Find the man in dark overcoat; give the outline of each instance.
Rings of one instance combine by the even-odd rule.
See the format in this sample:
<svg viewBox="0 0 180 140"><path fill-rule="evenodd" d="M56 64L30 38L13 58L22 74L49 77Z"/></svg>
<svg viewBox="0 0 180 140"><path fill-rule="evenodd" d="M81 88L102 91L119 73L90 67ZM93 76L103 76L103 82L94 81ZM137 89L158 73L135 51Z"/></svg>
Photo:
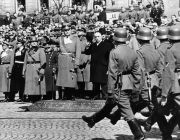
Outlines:
<svg viewBox="0 0 180 140"><path fill-rule="evenodd" d="M114 46L111 42L107 41L103 41L102 39L102 35L99 31L94 34L95 42L84 52L87 54L91 54L90 72L90 81L93 82L93 91L95 96L99 96L100 94L100 86L102 91L103 96L105 96L106 98L107 92L107 76L108 66L109 54L111 50Z"/></svg>
<svg viewBox="0 0 180 140"><path fill-rule="evenodd" d="M58 54L57 52L53 50L52 45L47 45L45 46L46 60L45 76L46 90L45 100L46 99L53 99L57 98L55 96L56 86L55 79L57 68L58 58Z"/></svg>

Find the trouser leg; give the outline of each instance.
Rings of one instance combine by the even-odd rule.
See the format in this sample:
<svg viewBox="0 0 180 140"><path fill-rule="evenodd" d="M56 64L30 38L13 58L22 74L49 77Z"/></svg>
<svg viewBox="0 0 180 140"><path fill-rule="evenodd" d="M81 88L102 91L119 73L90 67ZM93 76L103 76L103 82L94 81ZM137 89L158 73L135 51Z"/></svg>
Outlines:
<svg viewBox="0 0 180 140"><path fill-rule="evenodd" d="M144 139L144 135L139 125L135 119L133 112L130 105L130 98L132 91L121 91L119 98L119 102L118 106L120 111L122 115L128 123L129 126L134 136L134 139L137 140L142 140Z"/></svg>
<svg viewBox="0 0 180 140"><path fill-rule="evenodd" d="M102 99L103 98L107 99L108 95L107 97L107 84L101 84L102 95Z"/></svg>
<svg viewBox="0 0 180 140"><path fill-rule="evenodd" d="M99 99L100 97L100 84L98 83L93 83L93 93L94 99Z"/></svg>

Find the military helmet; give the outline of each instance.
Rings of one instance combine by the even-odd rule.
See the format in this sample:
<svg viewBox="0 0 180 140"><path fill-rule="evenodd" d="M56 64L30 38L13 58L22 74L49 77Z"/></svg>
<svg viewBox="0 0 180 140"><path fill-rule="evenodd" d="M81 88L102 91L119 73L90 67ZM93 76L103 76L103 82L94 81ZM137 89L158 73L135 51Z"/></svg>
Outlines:
<svg viewBox="0 0 180 140"><path fill-rule="evenodd" d="M180 26L172 26L169 30L168 38L172 40L180 40Z"/></svg>
<svg viewBox="0 0 180 140"><path fill-rule="evenodd" d="M160 39L167 39L168 38L168 34L169 30L167 27L160 27L157 31L157 38Z"/></svg>
<svg viewBox="0 0 180 140"><path fill-rule="evenodd" d="M152 33L150 29L145 27L141 27L143 28L140 28L139 32L138 30L137 39L138 39L147 41L152 39Z"/></svg>
<svg viewBox="0 0 180 140"><path fill-rule="evenodd" d="M114 32L113 40L117 41L118 42L126 42L127 40L127 30L124 28L117 28Z"/></svg>

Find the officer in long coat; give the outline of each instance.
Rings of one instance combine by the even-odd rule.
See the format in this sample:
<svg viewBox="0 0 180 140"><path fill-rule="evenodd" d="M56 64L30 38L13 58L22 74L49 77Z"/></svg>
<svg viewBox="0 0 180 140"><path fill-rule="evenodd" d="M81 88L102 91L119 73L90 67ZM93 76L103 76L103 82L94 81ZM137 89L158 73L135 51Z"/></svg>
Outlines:
<svg viewBox="0 0 180 140"><path fill-rule="evenodd" d="M58 59L58 54L57 52L53 50L52 45L48 45L48 44L43 47L45 47L46 59L45 77L46 89L46 94L45 99L56 99L55 93L56 91L56 78Z"/></svg>
<svg viewBox="0 0 180 140"><path fill-rule="evenodd" d="M23 72L24 77L25 75L25 89L24 94L29 97L30 100L33 101L39 100L39 98L42 98L46 93L45 81L44 74L45 69L46 65L46 57L44 49L39 47L38 45L38 41L36 37L32 37L31 41L30 48L26 53L24 61Z"/></svg>
<svg viewBox="0 0 180 140"><path fill-rule="evenodd" d="M168 126L167 128L169 132L167 132L168 137L168 140L172 140L172 136L171 135L173 131L177 124L180 126L180 120L179 122L180 114L180 85L179 80L180 70L179 72L180 66L179 68L180 60L180 51L179 47L180 43L180 27L178 26L172 26L169 30L169 35L168 37L172 45L171 46L167 51L165 57L165 68L162 77L162 91L161 104L165 110L166 110L170 111L173 115L171 119L168 122ZM166 115L166 112L162 112L165 113Z"/></svg>
<svg viewBox="0 0 180 140"><path fill-rule="evenodd" d="M70 29L67 25L63 27L64 35L59 38L58 40L59 41L50 39L49 42L49 43L54 44L56 44L60 46L60 52L58 56L58 72L56 85L59 87L60 87L60 94L61 92L63 97L64 96L66 97L64 98L74 99L74 90L77 86L77 70L79 63L81 51L81 47L80 42L78 37L72 34ZM65 88L65 94L63 95L62 88Z"/></svg>
<svg viewBox="0 0 180 140"><path fill-rule="evenodd" d="M2 47L3 51L1 52L0 57L0 91L4 93L5 95L5 101L4 99L5 103L7 101L12 101L14 100L10 99L10 86L9 71L10 62L12 54L12 50L8 49L8 44L4 43L3 42Z"/></svg>
<svg viewBox="0 0 180 140"><path fill-rule="evenodd" d="M114 46L112 43L106 40L104 42L102 39L102 35L99 31L94 34L94 35L96 42L91 44L87 50L86 49L85 54L91 54L90 72L90 80L93 84L93 90L95 98L97 98L97 96L100 96L100 88L101 86L102 94L105 98L107 95L107 75L109 59L109 54L111 50Z"/></svg>
<svg viewBox="0 0 180 140"><path fill-rule="evenodd" d="M87 96L87 92L90 90L92 90L92 83L90 81L90 66L91 56L89 55L84 54L85 49L89 42L87 40L85 36L86 34L86 32L84 28L78 30L78 36L80 40L81 48L81 53L79 67L77 73L77 78L79 94L79 97L82 98L86 96Z"/></svg>
<svg viewBox="0 0 180 140"><path fill-rule="evenodd" d="M126 29L121 28L116 30L114 34L113 39L115 42L115 49L112 50L109 57L108 78L108 98L103 108L98 112L97 112L90 117L82 116L82 119L86 122L87 122L89 127L93 127L96 123L107 117L114 107L117 105L120 110L122 115L128 123L129 126L134 136L134 140L142 140L144 139L144 135L140 127L134 117L134 115L131 109L129 100L133 90L139 90L141 74L138 62L138 57L136 53L126 45L127 36L127 32Z"/></svg>

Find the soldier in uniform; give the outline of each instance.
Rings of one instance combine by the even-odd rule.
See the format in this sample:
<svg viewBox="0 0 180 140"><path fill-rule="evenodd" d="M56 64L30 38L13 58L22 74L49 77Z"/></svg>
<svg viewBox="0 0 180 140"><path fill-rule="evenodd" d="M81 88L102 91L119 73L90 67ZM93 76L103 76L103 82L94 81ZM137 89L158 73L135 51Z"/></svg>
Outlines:
<svg viewBox="0 0 180 140"><path fill-rule="evenodd" d="M86 30L83 28L78 30L78 36L80 40L81 48L81 53L79 67L77 73L78 88L79 92L79 97L82 98L86 96L87 96L87 91L92 90L92 83L90 81L90 62L91 56L89 55L84 54L85 49L90 43L87 41L86 36Z"/></svg>
<svg viewBox="0 0 180 140"><path fill-rule="evenodd" d="M148 17L145 10L143 8L142 3L139 7L139 10L137 14L138 14L138 19L139 23L142 18L146 20Z"/></svg>
<svg viewBox="0 0 180 140"><path fill-rule="evenodd" d="M131 95L133 90L139 90L141 74L138 61L138 57L136 53L130 48L126 45L127 37L127 33L126 29L120 28L114 32L113 41L114 39L115 48L110 53L109 59L108 78L108 98L103 108L99 111L94 114L90 117L82 116L82 119L86 122L87 122L89 127L93 127L96 123L100 121L109 115L113 108L117 105L122 115L128 123L129 126L134 136L134 140L144 140L144 135L142 131L135 118L131 108L129 99Z"/></svg>
<svg viewBox="0 0 180 140"><path fill-rule="evenodd" d="M57 71L58 55L57 51L54 51L52 47L54 46L47 44L42 45L45 47L46 59L45 77L46 89L46 94L44 99L48 99L48 100L52 99L56 99L55 93L56 91L56 81L55 83Z"/></svg>
<svg viewBox="0 0 180 140"><path fill-rule="evenodd" d="M15 101L12 99L10 99L11 94L10 91L10 87L9 72L9 66L12 54L12 51L8 48L8 44L5 43L5 41L2 45L2 49L3 49L0 55L0 91L4 93L5 94L5 98L4 102L9 101Z"/></svg>
<svg viewBox="0 0 180 140"><path fill-rule="evenodd" d="M158 6L158 2L156 0L154 3L154 7L151 9L150 16L151 17L153 18L154 22L156 22L158 25L159 27L161 24L161 17L163 13L163 10Z"/></svg>
<svg viewBox="0 0 180 140"><path fill-rule="evenodd" d="M157 107L158 107L157 102L157 91L160 87L160 83L159 82L163 66L161 62L160 56L157 50L155 50L153 46L149 43L152 38L151 30L147 28L144 27L139 30L137 37L138 41L139 42L141 46L139 50L137 51L139 55L139 62L141 69L142 73L141 86L141 90L138 101L136 100L131 102L132 109L134 113L141 111L143 108L148 107L153 117L150 117L149 121L153 119L157 121L161 131L163 137L166 137L166 132L167 122L164 116L165 115L159 114ZM107 116L111 119L111 123L114 124L120 119L120 116L117 109L117 111L113 114L109 116ZM147 77L151 79L150 83L147 83ZM149 127L144 125L146 130L149 131ZM148 93L148 88L150 88L152 92ZM155 107L152 106L154 105Z"/></svg>
<svg viewBox="0 0 180 140"><path fill-rule="evenodd" d="M135 25L136 20L137 22L138 16L136 11L135 11L133 6L131 6L130 9L129 14L128 12L129 18L129 19L132 25Z"/></svg>
<svg viewBox="0 0 180 140"><path fill-rule="evenodd" d="M77 86L77 70L79 63L81 51L81 47L80 42L78 37L72 34L71 33L70 27L66 25L66 26L63 27L63 31L64 35L59 38L57 42L57 40L48 39L50 44L56 44L60 46L60 52L58 56L58 72L56 85L59 87L60 87L60 91L59 91L63 98L72 99L74 100L75 99L74 95L73 95L75 91L74 91ZM61 88L65 88L65 95L64 93Z"/></svg>
<svg viewBox="0 0 180 140"><path fill-rule="evenodd" d="M165 55L165 66L162 77L162 89L161 104L163 108L163 110L171 112L172 116L168 122L167 133L167 139L164 140L172 140L172 136L171 135L174 129L177 124L180 126L180 119L179 121L180 115L180 86L179 77L180 71L179 73L180 66L179 68L180 60L180 51L179 47L180 43L180 27L178 26L172 26L169 30L168 37L170 41L171 45L171 47L167 49L167 51ZM166 114L168 112L162 112L162 114Z"/></svg>
<svg viewBox="0 0 180 140"><path fill-rule="evenodd" d="M74 19L74 15L71 14L71 10L70 9L67 13L67 14L63 19L64 22L67 23L72 23L70 22L74 21L75 17Z"/></svg>
<svg viewBox="0 0 180 140"><path fill-rule="evenodd" d="M11 59L10 68L9 73L10 71L11 84L10 88L11 94L11 99L14 100L15 96L15 94L19 92L19 99L16 101L20 102L24 101L24 94L25 80L23 75L22 74L24 62L25 55L26 51L23 40L21 40L19 39L16 45L14 45L13 53Z"/></svg>
<svg viewBox="0 0 180 140"><path fill-rule="evenodd" d="M30 45L30 49L26 52L24 62L23 70L23 74L25 77L25 90L24 94L29 97L28 99L33 102L40 99L41 98L46 94L46 90L45 83L44 73L46 65L46 57L44 49L39 47L38 45L38 41L36 37L32 37Z"/></svg>
<svg viewBox="0 0 180 140"><path fill-rule="evenodd" d="M126 7L122 7L121 12L119 16L119 20L123 21L125 19L129 19L129 17L128 13L125 8Z"/></svg>

